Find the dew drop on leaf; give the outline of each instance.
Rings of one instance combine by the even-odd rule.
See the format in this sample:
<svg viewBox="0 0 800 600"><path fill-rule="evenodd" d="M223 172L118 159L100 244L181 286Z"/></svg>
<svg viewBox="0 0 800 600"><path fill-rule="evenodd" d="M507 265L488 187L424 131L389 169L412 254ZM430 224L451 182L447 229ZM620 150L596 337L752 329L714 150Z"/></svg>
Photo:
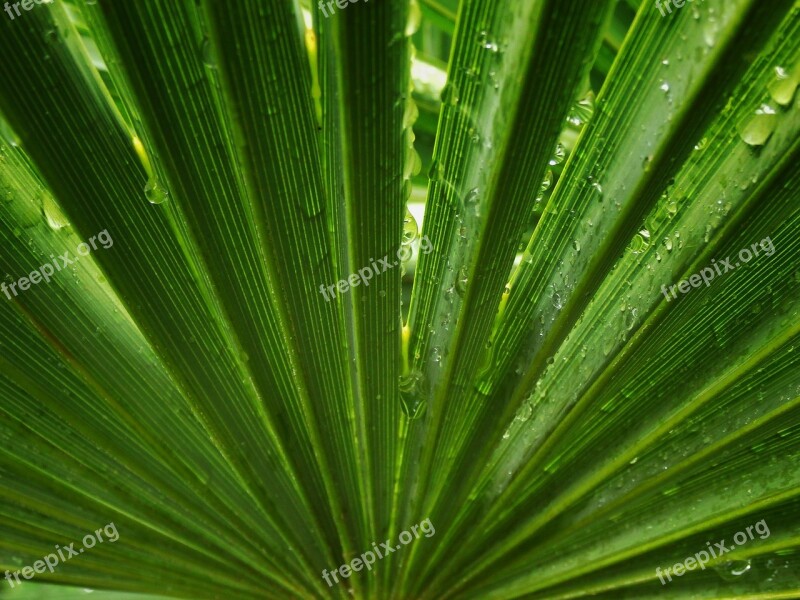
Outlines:
<svg viewBox="0 0 800 600"><path fill-rule="evenodd" d="M751 569L751 561L747 559L743 560L729 561L721 564L714 567L714 569L723 580L728 581L735 581Z"/></svg>
<svg viewBox="0 0 800 600"><path fill-rule="evenodd" d="M563 145L559 142L556 146L553 156L550 160L549 163L550 166L554 166L562 163L565 157L565 149Z"/></svg>
<svg viewBox="0 0 800 600"><path fill-rule="evenodd" d="M465 293L468 281L468 275L466 266L462 266L459 270L455 286L457 294L462 297Z"/></svg>
<svg viewBox="0 0 800 600"><path fill-rule="evenodd" d="M167 189L155 179L150 179L146 184L144 190L147 200L152 204L160 204L166 201L169 193Z"/></svg>
<svg viewBox="0 0 800 600"><path fill-rule="evenodd" d="M741 124L739 130L741 138L744 142L751 146L759 146L764 145L774 131L777 125L777 116L774 108L767 104L762 104L755 112L755 114L750 117Z"/></svg>
<svg viewBox="0 0 800 600"><path fill-rule="evenodd" d="M563 306L563 301L561 295L556 291L554 291L551 298L553 306L558 310L560 310Z"/></svg>
<svg viewBox="0 0 800 600"><path fill-rule="evenodd" d="M498 46L495 42L490 39L490 35L487 31L483 30L478 35L478 42L482 48L486 49L493 53L497 53L499 50Z"/></svg>
<svg viewBox="0 0 800 600"><path fill-rule="evenodd" d="M204 37L201 46L201 56L203 61L206 66L212 68L216 68L216 63L213 51L212 45L208 37Z"/></svg>
<svg viewBox="0 0 800 600"><path fill-rule="evenodd" d="M791 102L797 88L800 83L800 62L793 71L788 71L780 66L776 66L774 72L774 78L767 86L768 91L773 101L782 106L788 106Z"/></svg>
<svg viewBox="0 0 800 600"><path fill-rule="evenodd" d="M59 36L58 32L56 28L49 28L45 33L45 42L49 44L56 44L59 40Z"/></svg>
<svg viewBox="0 0 800 600"><path fill-rule="evenodd" d="M406 214L404 220L404 224L401 242L403 246L409 246L416 238L418 234L418 225L412 213L406 207Z"/></svg>
<svg viewBox="0 0 800 600"><path fill-rule="evenodd" d="M552 184L553 180L553 173L551 169L547 169L543 180L541 184L539 194L540 196L550 188Z"/></svg>
<svg viewBox="0 0 800 600"><path fill-rule="evenodd" d="M42 199L42 213L45 220L49 227L54 230L59 230L69 225L68 221L53 198L48 192L44 192Z"/></svg>
<svg viewBox="0 0 800 600"><path fill-rule="evenodd" d="M424 414L426 405L426 393L423 374L419 371L412 371L411 373L401 376L399 382L399 391L402 409L405 415L410 419L415 419L420 417Z"/></svg>

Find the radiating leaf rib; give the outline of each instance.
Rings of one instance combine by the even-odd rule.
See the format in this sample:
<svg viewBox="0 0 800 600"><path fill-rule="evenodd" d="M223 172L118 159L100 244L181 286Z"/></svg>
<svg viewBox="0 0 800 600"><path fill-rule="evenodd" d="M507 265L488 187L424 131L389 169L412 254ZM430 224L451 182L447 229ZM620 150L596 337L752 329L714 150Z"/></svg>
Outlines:
<svg viewBox="0 0 800 600"><path fill-rule="evenodd" d="M795 0L705 0L701 2L506 0L204 0L62 0L42 6L27 0L0 8L0 301L0 569L14 572L113 520L122 535L10 592L21 599L53 594L42 582L113 589L191 598L658 598L792 598L800 596L800 474L799 286L800 4ZM662 586L657 572L763 519L773 532ZM22 293L4 298L20 277L105 229L115 241ZM757 242L774 241L774 250L667 301L664 289ZM403 203L408 199L435 251L392 266L402 233ZM370 281L340 292L336 283L372 266ZM375 550L379 561L357 573L354 562ZM436 526L434 540L420 539L419 522ZM548 166L554 183L535 200Z"/></svg>
<svg viewBox="0 0 800 600"><path fill-rule="evenodd" d="M596 398L595 406L609 406L614 400L613 413L602 421L593 420L577 426L570 439L556 445L543 460L546 465L544 474L540 470L522 495L516 494L514 504L536 514L522 530L517 519L514 524L514 533L502 537L501 546L508 548L522 541L614 472L619 471L642 450L760 364L764 358L798 335L796 295L797 283L790 277L796 267L792 259L798 250L793 234L800 225L800 215L794 206L798 188L798 170L790 163L791 177L776 177L762 193L773 200L772 210L753 208L750 215L720 249L722 255L731 255L755 236L769 235L783 242L786 253L769 264L752 264L707 288L685 297L669 314L657 333L651 332L640 352L644 352L652 364L659 364L658 376L653 376L652 367L644 367L636 357L624 364L623 373L616 373L611 385ZM715 345L704 306L710 302L730 321L748 316L747 327L731 332L726 347L733 365L723 364L708 350ZM768 293L774 300L773 309L759 318L748 315L750 304L742 306L738 299L744 296L761 302ZM573 475L569 490L553 487L550 473L569 467ZM683 345L677 353L675 331L697 331L697 341ZM641 383L633 402L622 393L632 380ZM595 460L601 429L604 448L610 451L603 460ZM499 549L482 555L481 559L488 565L487 556L504 552ZM647 352L644 348L652 344L660 347ZM506 515L517 509L507 507Z"/></svg>
<svg viewBox="0 0 800 600"><path fill-rule="evenodd" d="M204 60L213 62L217 48L208 39L210 33L193 29L193 4L187 3L184 8L169 1L165 4L131 5L108 14L114 38L120 42L124 65L131 73L132 87L145 104L138 112L150 127L152 139L176 202L180 202L203 258L204 265L225 308L227 318L236 334L246 365L262 396L270 401L263 406L284 447L301 449L294 470L300 480L305 478L311 506L324 506L328 501L324 475L319 475L319 431L314 427L313 408L307 391L292 375L300 370L300 360L288 339L286 322L280 312L275 282L265 267L266 259L258 240L254 210L237 175L236 157L225 153L227 126L214 117L213 76L207 82L202 73L211 71L200 62L201 50L205 53ZM170 54L170 62L160 57L162 41L155 37L150 45L141 43L146 31L157 32L161 22L170 22L174 28L161 34L180 41L183 52ZM314 520L330 527L324 536L329 547L337 547L338 537L330 516L340 512L334 505L329 513L321 512ZM323 537L319 525L314 524L315 537ZM326 562L333 562L333 554L327 553ZM267 365L255 369L250 365Z"/></svg>
<svg viewBox="0 0 800 600"><path fill-rule="evenodd" d="M24 384L23 389L35 389L43 381L42 394L32 399L28 394L7 400L0 409L11 415L56 414L63 422L80 424L79 434L104 453L93 458L110 468L106 455L120 456L122 465L149 483L147 492L130 488L133 498L146 494L157 504L151 489L159 489L176 505L184 505L184 511L169 510L171 519L183 521L181 527L194 530L196 522L185 518L186 506L202 512L203 504L197 502L212 477L216 483L215 492L205 498L218 512L208 517L223 524L228 538L222 549L238 537L230 532L264 525L260 517L256 519L242 506L246 498L199 428L190 420L176 430L175 414L188 415L188 408L140 334L134 329L129 316L121 312L109 289L101 284L102 275L88 257L83 259L70 272L55 271L52 281L2 300L0 317L11 354L2 360L4 377ZM0 176L0 184L13 195L11 202L0 206L0 235L5 249L0 268L7 273L26 274L66 248L74 256L80 239L65 226L54 230L52 224L64 217L52 214L48 191L42 188L27 169L24 154L0 144L4 169ZM185 456L175 464L168 462L175 452L162 442L169 436L174 444L185 447ZM69 383L56 379L50 373L66 367L80 378ZM193 533L203 539L211 526L208 521ZM257 564L265 559L259 549L246 560ZM113 252L113 246L98 246L97 252ZM256 545L248 534L244 538L252 550ZM57 396L66 393L67 404ZM48 360L38 361L36 356L47 356Z"/></svg>
<svg viewBox="0 0 800 600"><path fill-rule="evenodd" d="M709 133L704 154L687 165L676 178L671 197L682 197L680 207L669 196L648 218L655 242L641 258L630 252L617 268L620 272L598 291L596 302L589 309L571 340L560 350L554 366L542 380L541 390L548 394L548 401L536 406L539 414L548 414L545 409L550 403L563 412L579 394L585 380L597 389L612 378L616 366L623 364L627 357L635 356L638 346L666 314L667 305L659 294L658 281L681 280L712 262L713 257L722 255L715 243L709 243L709 235L716 232L716 240L725 239L726 233L737 231L742 220L750 217L744 212L772 199L775 185L780 186L791 176L798 149L797 140L800 124L794 112L788 112L780 118L780 126L771 144L754 159L752 151L738 140L738 132L730 126L752 115L752 105L758 102L771 75L771 59L766 59L762 67L755 66L753 71L759 75L735 95L743 100L730 114L722 116ZM726 195L727 220L699 221L699 217L718 205L716 184L706 184L709 170L728 174L735 183ZM637 305L643 314L655 309L655 313L636 331L632 341L623 348L627 325L613 316L620 302ZM576 382L574 396L550 385L551 378L557 373L560 378ZM595 367L587 368L587 356L610 367L596 379ZM565 430L581 413L576 408L559 425L559 430ZM638 290L651 289L642 300L629 298L628 289L632 286ZM755 192L748 189L751 179L761 179L767 173L766 181ZM557 433L549 437L542 447L541 453L559 437ZM781 53L791 56L797 53L791 42ZM526 447L536 441L523 436L519 439ZM582 359L568 362L561 358L579 354ZM664 240L677 247L667 249L656 240ZM516 469L512 461L497 470ZM584 394L582 405L592 400L592 394ZM612 351L621 347L621 354L615 357ZM646 272L639 266L645 262L649 265ZM796 36L788 35L786 40L796 40ZM603 341L598 344L598 333ZM539 425L532 430L541 431Z"/></svg>
<svg viewBox="0 0 800 600"><path fill-rule="evenodd" d="M523 330L517 329L520 323L516 323L514 327L510 326L509 321L504 322L504 327L507 327L506 331L512 336L516 336L517 339L521 339L520 336L520 332ZM503 331L501 328L501 332L498 336L496 343L502 348L507 348L510 346L508 344L509 340L507 337L503 337ZM586 240L582 239L580 244L580 248L578 252L573 252L574 256L575 255L586 252ZM548 254L550 250L547 250L547 253L541 251L537 254L544 260L551 260ZM780 155L780 145L778 145L777 151L771 151L770 154L771 156ZM793 133L788 133L784 138L785 142L787 140L791 143ZM517 306L521 307L524 312L528 310L526 306L519 302ZM566 245L570 241L567 239L561 238L563 241L558 242ZM525 292L527 293L518 295L518 300L520 300L527 295L528 291ZM560 387L559 393L562 391L568 391L573 388L564 389L563 384ZM500 397L502 390L502 388L496 392L496 397ZM597 116L602 119L604 115L610 113L604 112ZM567 212L559 207L559 212L563 215ZM589 138L584 137L583 144L588 143ZM476 461L478 465L482 465L483 461L479 459ZM567 170L569 171L570 168L576 166L571 162ZM519 395L520 390L525 390L529 388L523 387L517 390ZM539 340L538 336L533 339L535 344ZM538 303L538 306L542 306L544 299ZM791 17L787 18L787 23L791 23ZM511 303L509 306L509 311L513 310ZM503 468L502 473L505 473L508 468ZM597 126L600 127L603 122L598 122ZM739 46L736 46L736 51L738 52L740 48ZM551 201L551 205L557 201L555 197L552 203ZM727 130L730 131L730 127L731 126L727 125ZM455 563L451 556L451 564ZM535 272L531 269L528 270L533 274ZM576 184L572 187L577 187L581 184ZM559 379L559 382L563 382L565 379ZM505 364L501 359L500 364ZM639 73L637 71L636 76L639 77ZM514 292L512 292L512 303L513 301L513 296ZM655 55L660 57L661 53ZM768 57L765 61L771 60ZM606 90L610 95L611 91ZM528 266L523 263L523 267ZM547 275L547 271L544 271L545 275ZM524 477L519 479L524 481ZM664 53L665 57L669 54ZM601 304L600 306L605 306L605 304ZM557 314L557 311L552 311L556 314ZM737 135L734 131L734 136ZM487 471L487 476L489 472L491 471ZM612 111L610 114L614 114ZM621 278L620 281L624 281ZM515 292L519 294L519 291ZM532 306L537 306L535 305L529 305ZM636 138L631 138L634 140ZM513 469L513 467L508 467ZM479 506L477 504L476 508ZM546 281L546 278L543 280ZM500 371L496 371L499 373ZM730 133L727 134L730 135ZM708 166L711 167L711 165ZM573 178L574 181L574 175ZM577 180L580 181L580 179ZM591 251L591 245L590 248Z"/></svg>
<svg viewBox="0 0 800 600"><path fill-rule="evenodd" d="M718 586L723 580L734 581L719 589L720 597L739 597L732 594L756 590L787 594L791 589L796 595L799 583L795 573L788 572L789 577L779 577L788 565L774 565L784 557L790 558L797 551L798 539L797 518L800 503L796 491L785 500L777 498L773 506L753 506L757 512L738 514L729 513L729 521L713 520L686 532L689 536L674 541L662 540L657 544L644 546L639 556L628 555L624 562L602 568L599 564L591 566L598 568L591 575L577 577L562 585L529 593L534 597L575 597L575 592L592 593L596 588L605 589L611 597L636 597L644 591L660 590L662 595L688 594L688 597L709 597L708 583L714 583ZM730 546L731 538L738 532L745 533L746 529L763 520L767 524L770 536L755 535L747 543L724 555L714 558L708 552L709 544L713 549L715 541L723 541ZM710 556L705 569L686 572L682 578L673 575L671 583L663 574L664 570L695 554L704 549ZM518 582L508 579L506 584L486 586L510 595L519 590ZM743 573L744 577L734 577L729 572L744 567L741 561L752 561L751 571ZM626 522L614 521L612 530L619 530ZM690 587L693 579L706 584L696 588ZM626 595L624 586L639 584ZM656 567L662 570L663 586L656 573ZM713 576L713 582L701 581L705 576ZM633 525L641 527L641 514ZM477 592L492 597L485 588ZM559 555L566 556L563 550L558 550ZM676 509L688 508L677 504ZM563 593L572 588L573 594ZM708 488L708 480L702 481Z"/></svg>
<svg viewBox="0 0 800 600"><path fill-rule="evenodd" d="M508 375L512 361L527 356L536 355L508 407L511 415L538 376L584 306L588 296L638 228L645 213L663 191L678 166L687 157L747 66L740 56L750 48L756 53L787 11L767 10L747 3L716 5L707 4L704 9L719 17L713 47L706 42L707 30L695 23L689 11L679 14L686 27L665 28L651 6L644 5L627 45L598 102L599 113L585 132L575 160L571 160L549 206L550 215L545 215L529 245L531 258L523 262L514 278L508 311L495 340L507 351L498 356L494 368L484 386L491 391ZM686 61L686 35L698 49L700 59L692 66L699 73L678 73L678 79L669 80L670 63ZM525 340L523 334L540 312L545 335ZM629 186L627 180L630 172L642 173L635 186ZM577 228L586 221L593 224L581 232ZM709 79L698 78L701 72L714 73ZM611 198L619 208L606 210ZM554 268L559 260L570 269ZM649 107L663 105L663 112ZM580 211L580 217L573 217L571 211ZM603 150L613 148L611 155Z"/></svg>
<svg viewBox="0 0 800 600"><path fill-rule="evenodd" d="M644 538L636 523L644 520L648 522L646 537L653 537L659 532L653 524L662 521L673 538L680 538L684 533L676 526L689 527L698 522L708 524L711 520L728 518L734 513L716 508L712 512L705 506L717 496L738 502L741 497L747 510L761 517L762 509L748 504L757 501L770 480L753 477L738 484L743 474L748 477L760 468L756 463L764 463L765 456L771 456L768 469L789 476L782 478L784 485L793 478L791 465L797 453L797 434L800 417L796 396L768 417L743 432L737 431L718 444L707 446L697 455L692 456L692 448L686 449L679 446L655 447L635 462L634 471L646 469L649 461L652 472L658 472L657 480L653 482L641 472L630 477L646 482L646 486L634 487L635 494L621 495L620 485L608 485L590 513L581 506L585 522L572 524L573 516L567 512L549 527L554 532L546 550L539 548L526 561L528 566L551 562L554 556L569 555L573 568L569 579L575 578L575 572L599 569L620 559L624 552L630 555L630 538L625 543L628 549L609 538L608 525L625 523L629 534L637 535L640 543ZM744 403L752 397L746 392L753 388L762 389L766 364L762 364L756 372L741 380L740 402ZM687 491L692 495L692 510L676 523L674 518L665 522L665 518L676 513L676 504ZM716 420L721 429L731 426L723 405L708 409L717 411ZM786 388L795 393L799 381L795 377L786 381L783 390L766 388L771 392L785 392L778 397L786 398ZM687 426L683 441L691 440L697 447L698 429ZM590 543L595 546L602 545L602 557L587 557L595 548L583 548ZM706 441L716 433L712 420L702 435ZM784 426L780 434L775 433L776 424L780 419ZM771 521L772 530L783 530L779 522ZM611 517L604 517L607 507L612 510ZM786 354L787 347L777 352L792 357L793 353ZM668 493L669 504L660 501ZM775 456L785 456L789 460L783 462ZM710 477L714 479L714 485L708 485ZM536 571L540 575L544 574L540 566ZM584 517L593 514L591 520Z"/></svg>
<svg viewBox="0 0 800 600"><path fill-rule="evenodd" d="M798 390L797 364L799 360L792 349L798 340L793 339L772 355L753 372L744 377L712 403L701 408L690 418L669 432L662 444L645 450L624 473L620 473L605 482L573 512L566 514L560 519L562 528L554 537L554 542L588 525L602 516L613 512L641 496L659 488L665 488L669 482L701 467L717 455L738 448L751 448L763 452L771 449L770 439L796 421L798 399L794 396ZM754 389L758 390L759 402L754 406L751 395ZM775 375L768 379L761 374L767 370Z"/></svg>
<svg viewBox="0 0 800 600"><path fill-rule="evenodd" d="M487 406L465 405L463 401L486 352L485 347L505 283L525 224L519 216L531 214L538 189L571 101L576 97L601 39L600 25L609 13L610 3L595 2L574 6L543 2L513 7L479 3L462 13L449 68L449 80L437 139L444 140L434 152L434 172L424 231L438 250L429 257L422 257L409 322L412 331L413 369L424 373L434 393L429 430L417 428L437 441L423 452L421 480L425 483L431 472L459 471L463 440L478 432L473 425ZM444 501L446 511L458 507L434 482L424 514L430 514L436 501ZM463 302L454 299L453 290L457 277L467 278ZM432 258L448 247L460 263ZM522 80L509 76L519 63L527 65ZM497 85L480 88L478 76ZM501 150L491 157L485 151L495 145ZM433 324L445 331L437 340ZM452 336L446 338L451 320L455 323ZM452 515L436 517L441 523ZM465 491L468 478L459 482ZM470 170L471 161L478 163Z"/></svg>
<svg viewBox="0 0 800 600"><path fill-rule="evenodd" d="M30 411L31 400L55 407L45 396L56 397L57 391L36 390L35 382L27 381L19 388L5 380L0 390L10 402L4 409L3 439L25 440L1 451L0 462L4 478L4 545L16 562L8 565L6 553L0 561L13 568L33 561L49 553L53 542L81 538L85 532L113 521L124 536L123 553L137 547L151 557L155 552L149 545L156 539L160 540L155 555L167 544L173 551L160 557L193 568L200 555L209 568L219 569L218 580L226 579L225 569L231 562L220 560L219 554L231 540L221 543L213 531L196 532L194 539L180 538L194 528L185 522L174 525L182 519L169 514L172 498L166 498L167 489L144 482L106 453L98 455L98 447L80 443L88 439L84 431L54 423L46 410ZM17 522L30 531L47 528L51 532L31 545L31 536L24 544L16 543L13 524ZM250 576L251 565L260 566L252 559L238 563L251 581L260 581L264 575ZM109 491L104 484L108 475L116 479L115 490ZM82 562L75 565L84 574L93 572ZM120 568L119 560L109 562L115 570ZM145 578L141 583L145 589L153 583ZM14 376L4 364L3 374ZM28 396L24 390L34 391L35 397ZM60 467L53 473L53 464ZM197 542L206 537L205 543ZM73 416L69 422L77 422Z"/></svg>
<svg viewBox="0 0 800 600"><path fill-rule="evenodd" d="M258 490L263 499L272 496L286 514L298 514L292 483L284 473L284 459L265 447L264 439L253 425L245 405L218 403L219 398L241 398L256 402L258 397L250 383L240 378L239 358L232 356L230 340L221 323L218 307L210 302L209 291L194 275L198 266L174 223L170 207L153 207L141 195L145 179L129 140L97 90L87 67L74 62L66 47L72 42L58 36L44 49L37 43L53 30L49 11L30 12L26 27L9 27L0 44L19 59L0 70L0 79L14 82L14 98L3 94L0 104L52 188L73 225L85 239L96 232L110 227L120 252L97 255L104 272L163 359L183 390L190 391L193 403L239 473L248 473L249 490ZM256 470L243 453L238 441L246 435L274 467ZM47 137L54 128L66 134L65 144L53 145ZM298 551L308 553L316 542L313 536ZM200 341L189 353L183 342L188 338ZM280 536L303 534L304 530L278 533ZM170 287L153 286L160 281L171 281ZM274 484L264 488L261 480L274 480ZM29 112L27 106L38 105L39 111ZM61 93L58 97L50 92L53 86ZM262 542L270 545L275 538L267 537ZM83 169L86 164L94 164L95 170Z"/></svg>
<svg viewBox="0 0 800 600"><path fill-rule="evenodd" d="M206 3L214 41L219 51L223 95L232 115L234 135L255 210L255 219L271 279L282 288L280 309L298 353L315 410L316 427L329 434L321 437L320 467L336 488L342 513L333 516L341 531L344 553L350 555L367 544L371 507L364 502L367 471L358 459L365 443L348 369L342 305L324 300L318 286L335 281L334 258L325 212L326 198L321 174L319 145L311 93L311 78L307 76L308 62L297 30L298 16L295 3L285 0L267 9L260 2L226 3ZM268 77L251 67L253 59L261 64ZM287 150L295 155L288 160Z"/></svg>
<svg viewBox="0 0 800 600"><path fill-rule="evenodd" d="M599 42L596 30L605 18L610 4L594 2L585 6L554 4L551 13L542 15L539 25L541 38L535 47L520 101L520 113L512 128L513 133L494 187L489 193L493 194L486 219L486 228L479 237L485 241L476 252L475 269L469 276L475 283L468 283L460 317L462 325L455 330L464 337L454 337L456 344L451 358L450 385L458 391L468 389L486 353L485 347L495 315L485 308L499 299L518 244L516 234L520 233L519 216L532 210L537 182L543 173L546 160L550 157L567 110L553 110L556 105L567 106L577 93L583 77ZM448 456L474 434L476 443L483 439L473 423L480 420L486 408L456 406L460 397L450 398L449 407L453 407L444 417L442 446ZM440 455L434 465L434 470L445 469L444 458ZM558 91L547 88L548 83L557 80L560 87ZM503 246L492 242L503 238L508 240ZM547 50L566 46L570 51ZM560 75L568 74L567 82L556 77ZM470 414L472 408L477 408L476 414Z"/></svg>
<svg viewBox="0 0 800 600"><path fill-rule="evenodd" d="M598 375L606 365L620 362L635 351L635 346L670 308L661 295L660 281L670 285L712 263L716 249L708 237L717 232L717 239L736 229L742 210L768 200L770 194L750 189L752 180L786 177L786 166L796 160L800 121L793 111L776 116L778 126L770 145L754 156L752 150L739 139L738 125L752 118L753 108L764 100L765 90L774 77L772 65L792 60L800 51L796 41L798 22L787 18L787 30L781 32L784 43L752 66L748 77L732 96L732 102L711 126L698 149L676 176L659 203L643 221L650 241L638 249L630 247L616 268L617 273L603 284L569 340L559 349L553 364L537 384L537 395L546 394L546 401L539 402L534 395L528 402L528 412L536 405L535 426L523 421L509 431L515 440L501 446L494 459L507 455L498 471L516 470L523 454L539 444L550 445L558 436L557 432L545 438L561 412L565 414L590 383L595 387L612 376L613 370ZM557 427L565 431L582 412L574 409ZM718 183L710 178L712 172L733 184L721 189ZM640 323L642 329L624 349L629 332ZM568 389L553 383L557 380L574 382ZM631 287L638 292L637 297L630 293ZM704 219L710 212L714 215L711 220ZM523 431L535 432L535 438Z"/></svg>
<svg viewBox="0 0 800 600"><path fill-rule="evenodd" d="M368 469L369 496L363 499L374 506L369 540L385 539L399 530L392 522L397 494L398 435L402 424L397 382L400 374L401 292L400 250L405 205L410 189L411 167L409 117L409 44L404 32L409 10L407 1L371 5L362 12L346 11L331 18L314 12L319 33L323 112L323 157L330 214L334 218L333 229L338 235L337 246L341 249L337 279L347 279L351 273L361 272L365 277L357 288L324 300L342 303L351 335L349 349L356 379L354 386L365 443L364 461ZM385 272L372 268L380 258L388 258L393 270ZM380 595L390 568L384 566L384 584L368 593Z"/></svg>

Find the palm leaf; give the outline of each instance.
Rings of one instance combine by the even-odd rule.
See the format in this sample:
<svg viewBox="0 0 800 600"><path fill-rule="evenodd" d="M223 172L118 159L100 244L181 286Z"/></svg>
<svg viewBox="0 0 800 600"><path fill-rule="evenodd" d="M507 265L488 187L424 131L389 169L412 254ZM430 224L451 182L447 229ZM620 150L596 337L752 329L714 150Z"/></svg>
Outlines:
<svg viewBox="0 0 800 600"><path fill-rule="evenodd" d="M8 597L91 597L266 598L573 598L578 597L789 598L798 597L800 382L798 355L800 188L800 3L710 0L681 7L629 0L418 1L308 4L291 0L59 2L11 5L0 36L0 267L5 275L0 306L0 569L8 576ZM25 567L72 543L85 551L28 581ZM682 574L674 566L721 540L736 548ZM358 558L394 546L396 551L356 570ZM107 536L91 550L85 536Z"/></svg>

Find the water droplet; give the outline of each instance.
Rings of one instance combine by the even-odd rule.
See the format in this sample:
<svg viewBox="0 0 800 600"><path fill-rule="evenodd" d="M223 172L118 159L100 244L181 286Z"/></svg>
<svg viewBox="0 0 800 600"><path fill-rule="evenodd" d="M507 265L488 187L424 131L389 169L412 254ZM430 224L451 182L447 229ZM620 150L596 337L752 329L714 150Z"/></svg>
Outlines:
<svg viewBox="0 0 800 600"><path fill-rule="evenodd" d="M635 325L638 313L637 309L632 307L628 307L623 314L623 323L626 329L627 330L631 330Z"/></svg>
<svg viewBox="0 0 800 600"><path fill-rule="evenodd" d="M563 301L560 294L556 291L554 289L551 299L553 305L557 310L561 310L563 306Z"/></svg>
<svg viewBox="0 0 800 600"><path fill-rule="evenodd" d="M474 79L478 77L479 71L476 66L475 67L474 65L467 68L462 68L463 72L464 72L466 77L470 79Z"/></svg>
<svg viewBox="0 0 800 600"><path fill-rule="evenodd" d="M216 62L213 50L213 47L208 37L204 37L202 42L200 51L201 55L203 61L206 66L212 68L216 68Z"/></svg>
<svg viewBox="0 0 800 600"><path fill-rule="evenodd" d="M539 194L540 196L546 192L551 186L553 181L553 173L551 169L547 169L543 180L541 184Z"/></svg>
<svg viewBox="0 0 800 600"><path fill-rule="evenodd" d="M800 61L798 65L790 72L780 66L776 66L774 78L767 86L768 91L772 99L781 106L789 106L797 88L800 83Z"/></svg>
<svg viewBox="0 0 800 600"><path fill-rule="evenodd" d="M668 93L670 89L670 86L668 82L664 81L663 80L659 87L663 92Z"/></svg>
<svg viewBox="0 0 800 600"><path fill-rule="evenodd" d="M567 122L572 125L576 127L580 127L583 125L583 121L571 110L567 118Z"/></svg>
<svg viewBox="0 0 800 600"><path fill-rule="evenodd" d="M150 179L146 184L144 188L145 195L148 201L153 204L160 204L166 201L169 194L168 190L155 179Z"/></svg>
<svg viewBox="0 0 800 600"><path fill-rule="evenodd" d="M707 19L705 19L703 28L704 40L708 47L714 47L719 30L719 24L714 16L709 15Z"/></svg>
<svg viewBox="0 0 800 600"><path fill-rule="evenodd" d="M465 210L470 210L477 211L479 204L479 188L475 187L468 192L464 198L463 202Z"/></svg>
<svg viewBox="0 0 800 600"><path fill-rule="evenodd" d="M416 238L418 234L418 225L412 213L406 207L406 214L404 220L404 225L401 243L404 246L409 246Z"/></svg>
<svg viewBox="0 0 800 600"><path fill-rule="evenodd" d="M751 562L749 558L745 560L739 560L724 562L714 567L715 570L724 581L735 581L751 569Z"/></svg>
<svg viewBox="0 0 800 600"><path fill-rule="evenodd" d="M45 191L42 197L42 214L48 226L54 230L59 230L69 225L68 219L66 217L62 212L60 208L53 198L50 193Z"/></svg>
<svg viewBox="0 0 800 600"><path fill-rule="evenodd" d="M432 348L431 353L431 357L432 361L438 365L442 364L441 363L442 357L440 348L437 346Z"/></svg>
<svg viewBox="0 0 800 600"><path fill-rule="evenodd" d="M577 113L580 118L585 121L588 121L594 112L595 104L595 96L593 91L589 90L581 100L577 103L576 108Z"/></svg>
<svg viewBox="0 0 800 600"><path fill-rule="evenodd" d="M468 134L470 137L470 141L474 144L479 144L481 140L481 138L479 134L475 128L471 128L468 130Z"/></svg>
<svg viewBox="0 0 800 600"><path fill-rule="evenodd" d="M759 146L764 145L774 131L777 125L777 116L775 111L769 104L762 104L755 112L755 114L742 124L739 129L741 138L744 142L751 146Z"/></svg>
<svg viewBox="0 0 800 600"><path fill-rule="evenodd" d="M630 246L630 249L633 254L640 254L646 251L649 246L650 233L647 229L643 229L638 233L634 236Z"/></svg>
<svg viewBox="0 0 800 600"><path fill-rule="evenodd" d="M59 40L59 36L57 28L49 28L45 33L45 42L49 44L56 44Z"/></svg>
<svg viewBox="0 0 800 600"><path fill-rule="evenodd" d="M0 137L2 137L3 141L10 146L15 147L19 147L19 140L16 136L11 128L6 121L0 118Z"/></svg>
<svg viewBox="0 0 800 600"><path fill-rule="evenodd" d="M466 291L468 280L468 273L466 265L463 265L459 270L456 281L455 287L457 292L459 296L463 297Z"/></svg>
<svg viewBox="0 0 800 600"><path fill-rule="evenodd" d="M478 34L478 42L482 48L486 49L493 53L497 53L499 50L498 46L495 42L491 40L488 32L484 30Z"/></svg>
<svg viewBox="0 0 800 600"><path fill-rule="evenodd" d="M696 151L701 151L705 149L708 143L708 141L707 137L703 137L694 147L695 152Z"/></svg>
<svg viewBox="0 0 800 600"><path fill-rule="evenodd" d="M669 200L666 205L666 209L667 211L670 216L674 216L677 212L678 211L678 207L677 203L673 200Z"/></svg>
<svg viewBox="0 0 800 600"><path fill-rule="evenodd" d="M579 241L577 240L573 240L572 244L574 249L576 252L580 252L581 247Z"/></svg>
<svg viewBox="0 0 800 600"><path fill-rule="evenodd" d="M571 108L567 118L568 123L576 127L580 127L591 118L594 112L594 93L590 90L582 99Z"/></svg>
<svg viewBox="0 0 800 600"><path fill-rule="evenodd" d="M596 192L602 201L603 188L599 181L595 181L593 176L588 176L588 180L594 192Z"/></svg>
<svg viewBox="0 0 800 600"><path fill-rule="evenodd" d="M562 163L565 157L565 150L563 145L559 142L556 146L553 156L549 161L549 165L554 166Z"/></svg>
<svg viewBox="0 0 800 600"><path fill-rule="evenodd" d="M420 371L412 371L410 374L401 376L399 382L399 392L402 410L409 419L417 419L423 415L427 404L424 377Z"/></svg>
<svg viewBox="0 0 800 600"><path fill-rule="evenodd" d="M441 99L442 103L447 105L454 106L458 104L459 99L458 90L455 84L449 81L448 81L442 90L441 95Z"/></svg>

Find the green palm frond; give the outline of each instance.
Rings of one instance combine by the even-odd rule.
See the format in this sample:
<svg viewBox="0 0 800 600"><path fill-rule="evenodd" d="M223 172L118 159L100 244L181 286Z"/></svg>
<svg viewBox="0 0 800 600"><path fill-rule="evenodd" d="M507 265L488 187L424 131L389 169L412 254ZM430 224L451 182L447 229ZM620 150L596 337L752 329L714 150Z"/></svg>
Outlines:
<svg viewBox="0 0 800 600"><path fill-rule="evenodd" d="M304 0L62 0L43 4L25 0L0 12L0 431L0 598L356 598L397 600L455 598L800 598L800 237L800 4L795 0L708 0L684 3L629 0L374 0L309 3Z"/></svg>

